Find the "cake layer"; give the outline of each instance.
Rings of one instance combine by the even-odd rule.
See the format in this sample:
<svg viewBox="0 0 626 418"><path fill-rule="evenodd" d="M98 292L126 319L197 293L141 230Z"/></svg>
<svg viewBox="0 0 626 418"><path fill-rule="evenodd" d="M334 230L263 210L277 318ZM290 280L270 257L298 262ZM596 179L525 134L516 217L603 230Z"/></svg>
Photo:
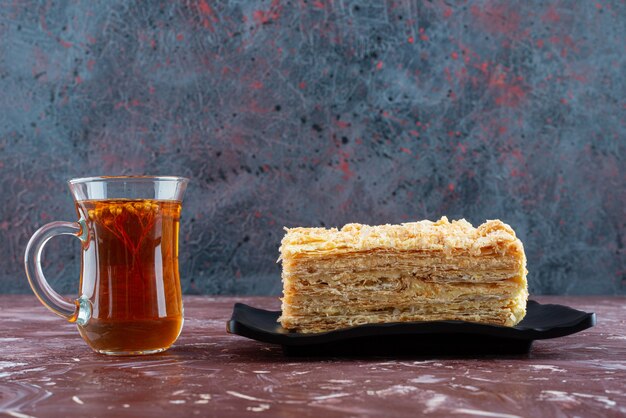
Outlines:
<svg viewBox="0 0 626 418"><path fill-rule="evenodd" d="M373 250L366 253L346 253L332 257L327 255L309 255L283 260L283 274L290 274L304 273L313 276L316 272L335 273L340 273L348 271L357 272L394 267L398 269L420 272L448 270L467 271L481 271L504 270L519 271L524 268L524 259L516 254L504 256L488 255L479 256L461 255L446 255L439 252L432 252L428 253L412 251L401 251L393 252L386 250Z"/></svg>
<svg viewBox="0 0 626 418"><path fill-rule="evenodd" d="M491 296L510 297L523 289L517 282L508 280L495 283L467 284L456 284L436 283L400 277L402 278L382 281L373 281L353 286L338 284L334 286L310 286L303 284L294 284L290 287L285 288L283 299L288 308L304 299L315 299L311 302L319 304L325 304L329 302L345 304L358 303L384 303L385 298L399 302L405 299L414 300L420 299L438 301L450 301L465 297L482 296Z"/></svg>
<svg viewBox="0 0 626 418"><path fill-rule="evenodd" d="M509 301L517 298L521 295L526 297L526 289L513 281L505 281L497 283L473 284L440 284L400 278L402 279L382 282L374 282L361 286L326 287L314 286L295 286L291 289L286 289L283 298L284 305L283 316L317 313L326 315L349 314L357 313L363 310L374 310L409 307L418 304L428 305L433 304L460 304L464 302L489 301Z"/></svg>
<svg viewBox="0 0 626 418"><path fill-rule="evenodd" d="M318 283L322 285L340 282L344 284L353 282L358 283L378 278L398 278L402 276L415 277L424 281L439 282L443 283L447 282L458 283L479 283L496 282L506 280L514 280L520 277L520 283L523 276L519 271L509 269L485 271L459 270L405 268L405 269L395 267L386 269L361 271L352 271L350 272L333 269L329 272L326 268L322 271L318 270L309 274L302 272L290 275L290 279L295 283L301 282L310 285Z"/></svg>
<svg viewBox="0 0 626 418"><path fill-rule="evenodd" d="M525 314L526 296L521 293L517 299L509 300L503 300L497 299L476 301L468 300L456 303L433 303L425 304L421 303L401 308L390 308L378 310L371 309L343 314L321 314L316 312L311 314L285 316L281 320L282 326L288 329L296 329L303 333L320 332L370 323L380 323L414 321L426 321L457 320L484 323L507 326L512 326L518 323Z"/></svg>

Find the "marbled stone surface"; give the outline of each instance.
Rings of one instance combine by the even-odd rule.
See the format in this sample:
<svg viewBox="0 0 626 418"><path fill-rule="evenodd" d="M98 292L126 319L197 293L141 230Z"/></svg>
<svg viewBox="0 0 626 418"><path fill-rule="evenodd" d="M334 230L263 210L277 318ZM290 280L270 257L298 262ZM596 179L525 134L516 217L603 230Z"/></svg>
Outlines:
<svg viewBox="0 0 626 418"><path fill-rule="evenodd" d="M175 346L165 353L146 357L108 357L94 353L81 340L75 327L47 312L33 296L0 296L0 321L3 327L0 342L0 412L16 417L103 416L262 416L360 417L403 416L462 417L479 416L503 418L526 417L615 417L626 415L626 300L622 297L539 297L541 303L558 303L597 313L598 325L581 333L557 339L537 341L528 355L506 357L350 358L292 358L283 356L280 348L225 333L225 324L236 301L275 310L279 305L276 298L186 297L186 319L184 331Z"/></svg>
<svg viewBox="0 0 626 418"><path fill-rule="evenodd" d="M465 217L475 224L497 217L512 225L527 246L532 293L626 294L626 173L624 160L626 141L626 4L623 0L573 1L359 1L355 0L241 1L51 1L18 0L0 2L0 209L0 292L28 292L20 261L29 235L44 222L75 217L65 181L72 177L108 174L167 174L192 178L183 214L181 264L185 293L276 294L280 289L276 259L283 226L340 226L348 222L395 223L411 220ZM78 245L69 238L58 238L46 254L47 270L60 292L75 293L78 279Z"/></svg>

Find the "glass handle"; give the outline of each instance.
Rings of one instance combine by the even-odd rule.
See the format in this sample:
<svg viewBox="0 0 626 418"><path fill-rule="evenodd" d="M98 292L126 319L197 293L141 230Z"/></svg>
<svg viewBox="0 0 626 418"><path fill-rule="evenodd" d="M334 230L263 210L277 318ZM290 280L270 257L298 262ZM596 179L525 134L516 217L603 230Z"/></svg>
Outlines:
<svg viewBox="0 0 626 418"><path fill-rule="evenodd" d="M48 223L35 232L29 241L26 248L24 261L26 273L31 287L37 297L48 309L71 322L75 322L81 325L85 325L91 317L91 303L86 297L82 296L75 300L65 298L53 290L45 278L41 264L42 251L46 243L55 236L62 235L71 235L80 239L83 244L88 241L88 227L83 219L78 222L67 222L59 221Z"/></svg>

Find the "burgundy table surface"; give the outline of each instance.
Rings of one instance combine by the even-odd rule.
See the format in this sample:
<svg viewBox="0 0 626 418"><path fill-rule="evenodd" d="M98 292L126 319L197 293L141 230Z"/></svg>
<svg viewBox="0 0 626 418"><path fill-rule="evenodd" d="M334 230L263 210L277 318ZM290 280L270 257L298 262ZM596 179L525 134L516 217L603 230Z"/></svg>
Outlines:
<svg viewBox="0 0 626 418"><path fill-rule="evenodd" d="M560 339L536 341L530 354L505 358L391 358L317 359L284 357L280 348L227 334L224 326L236 301L273 309L279 306L277 298L186 297L186 325L176 345L165 353L143 357L109 357L92 352L80 338L75 327L45 310L33 296L0 295L0 413L18 417L111 416L238 416L243 415L302 416L444 416L527 417L592 416L605 417L626 415L626 297L537 297L540 302L564 304L597 314L598 325L590 330Z"/></svg>

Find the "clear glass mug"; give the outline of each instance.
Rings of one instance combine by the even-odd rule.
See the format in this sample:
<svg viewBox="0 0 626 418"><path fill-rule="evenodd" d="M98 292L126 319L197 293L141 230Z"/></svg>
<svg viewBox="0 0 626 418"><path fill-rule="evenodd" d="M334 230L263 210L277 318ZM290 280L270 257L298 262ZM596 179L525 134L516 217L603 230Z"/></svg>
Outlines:
<svg viewBox="0 0 626 418"><path fill-rule="evenodd" d="M25 270L32 289L41 302L54 313L76 324L83 339L97 352L112 355L126 355L149 354L164 351L176 341L183 326L183 308L178 263L178 238L182 199L189 179L178 177L121 176L117 177L97 177L74 179L69 181L79 219L75 222L53 222L41 227L31 238L25 251ZM80 278L79 297L74 300L67 299L53 290L44 277L41 265L42 250L47 241L56 235L72 235L80 239L82 250L82 265Z"/></svg>

